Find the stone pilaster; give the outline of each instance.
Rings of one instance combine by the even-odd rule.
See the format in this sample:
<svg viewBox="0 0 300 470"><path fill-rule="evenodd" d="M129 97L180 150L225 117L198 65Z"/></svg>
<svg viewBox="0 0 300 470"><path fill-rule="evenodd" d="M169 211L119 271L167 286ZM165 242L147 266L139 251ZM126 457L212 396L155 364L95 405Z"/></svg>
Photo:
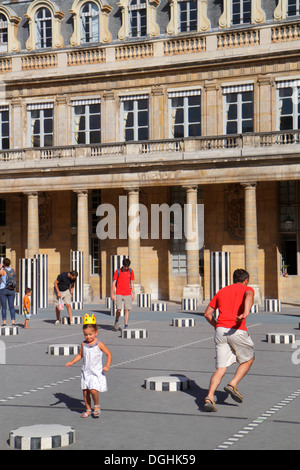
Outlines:
<svg viewBox="0 0 300 470"><path fill-rule="evenodd" d="M32 258L35 254L39 254L39 221L38 198L38 192L30 192L25 194L27 195L28 208L27 225L27 258Z"/></svg>
<svg viewBox="0 0 300 470"><path fill-rule="evenodd" d="M140 223L139 200L139 189L135 188L133 189L129 188L128 191L128 256L131 262L131 266L134 272L135 276L135 294L142 293L144 288L141 285L141 271L140 248Z"/></svg>
<svg viewBox="0 0 300 470"><path fill-rule="evenodd" d="M84 297L83 301L87 303L92 301L92 289L89 280L89 230L88 207L88 191L84 190L76 191L77 196L77 250L83 252L83 273Z"/></svg>

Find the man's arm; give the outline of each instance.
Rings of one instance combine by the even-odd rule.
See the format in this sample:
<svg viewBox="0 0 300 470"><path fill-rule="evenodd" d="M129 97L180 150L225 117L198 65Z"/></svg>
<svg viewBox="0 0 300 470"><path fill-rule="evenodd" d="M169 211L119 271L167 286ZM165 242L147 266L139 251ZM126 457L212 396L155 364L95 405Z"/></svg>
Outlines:
<svg viewBox="0 0 300 470"><path fill-rule="evenodd" d="M252 290L247 290L245 294L244 305L244 312L236 318L239 321L243 321L241 320L246 319L250 312L254 302L254 294Z"/></svg>
<svg viewBox="0 0 300 470"><path fill-rule="evenodd" d="M132 279L130 283L132 298L133 301L134 299L135 294L134 289L134 282Z"/></svg>
<svg viewBox="0 0 300 470"><path fill-rule="evenodd" d="M115 300L115 294L116 280L113 280L112 286L111 299L114 300Z"/></svg>
<svg viewBox="0 0 300 470"><path fill-rule="evenodd" d="M215 328L217 323L213 315L215 311L216 310L209 306L208 306L205 311L204 316L209 323Z"/></svg>
<svg viewBox="0 0 300 470"><path fill-rule="evenodd" d="M56 279L54 283L54 287L56 291L58 297L61 297L60 290L59 292L58 285L58 280Z"/></svg>

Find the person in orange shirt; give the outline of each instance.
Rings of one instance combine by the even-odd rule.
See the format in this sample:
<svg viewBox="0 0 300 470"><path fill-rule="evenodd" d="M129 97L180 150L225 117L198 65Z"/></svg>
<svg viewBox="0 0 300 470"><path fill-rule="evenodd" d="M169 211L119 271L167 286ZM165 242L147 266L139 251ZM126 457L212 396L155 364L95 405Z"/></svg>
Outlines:
<svg viewBox="0 0 300 470"><path fill-rule="evenodd" d="M25 294L23 300L23 313L25 316L25 320L23 324L24 326L24 328L29 328L28 323L31 316L30 310L31 308L30 295L31 297L32 289L30 288L26 288L25 290Z"/></svg>

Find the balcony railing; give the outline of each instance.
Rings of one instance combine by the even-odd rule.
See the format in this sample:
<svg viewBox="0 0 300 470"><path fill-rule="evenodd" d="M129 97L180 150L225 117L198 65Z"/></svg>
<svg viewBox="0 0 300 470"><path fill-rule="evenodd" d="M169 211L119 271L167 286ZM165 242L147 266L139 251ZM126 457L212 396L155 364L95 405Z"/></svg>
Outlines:
<svg viewBox="0 0 300 470"><path fill-rule="evenodd" d="M36 168L39 162L46 162L41 166L60 160L66 165L72 159L83 165L87 165L92 161L96 160L100 163L117 164L121 163L152 161L158 158L166 161L184 159L222 158L223 155L227 158L246 155L263 156L265 151L266 156L283 153L285 149L300 156L300 130L293 131L258 133L251 133L239 135L226 135L179 139L170 139L155 141L113 143L94 145L62 146L42 148L13 149L0 151L0 172L2 163L15 164L10 169L15 169L19 164L26 163L26 169ZM6 170L8 165L4 165Z"/></svg>

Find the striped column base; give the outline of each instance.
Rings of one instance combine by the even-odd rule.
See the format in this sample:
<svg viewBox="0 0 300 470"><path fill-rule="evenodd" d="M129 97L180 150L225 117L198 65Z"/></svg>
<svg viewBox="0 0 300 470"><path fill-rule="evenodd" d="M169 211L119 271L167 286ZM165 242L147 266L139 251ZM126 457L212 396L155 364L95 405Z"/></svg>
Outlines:
<svg viewBox="0 0 300 470"><path fill-rule="evenodd" d="M43 424L41 425L35 425L27 427L22 427L14 430L9 433L9 446L18 450L45 450L69 446L75 442L75 432L74 428L68 426Z"/></svg>
<svg viewBox="0 0 300 470"><path fill-rule="evenodd" d="M167 311L167 303L159 302L157 303L152 303L151 308L152 311Z"/></svg>
<svg viewBox="0 0 300 470"><path fill-rule="evenodd" d="M251 309L251 313L259 313L259 306L260 305L254 304Z"/></svg>
<svg viewBox="0 0 300 470"><path fill-rule="evenodd" d="M0 336L6 336L17 335L19 334L19 330L18 326L2 326L4 327L0 327Z"/></svg>
<svg viewBox="0 0 300 470"><path fill-rule="evenodd" d="M54 345L49 345L48 348L48 354L56 356L62 356L77 355L80 351L80 345L71 344L67 345L56 344Z"/></svg>
<svg viewBox="0 0 300 470"><path fill-rule="evenodd" d="M83 317L79 316L73 316L73 320L74 324L79 324L83 323ZM66 316L62 318L62 324L66 325L67 324L69 325L70 324L70 320L68 316L67 318Z"/></svg>
<svg viewBox="0 0 300 470"><path fill-rule="evenodd" d="M184 311L192 311L197 310L197 299L189 298L185 298L181 300L181 309Z"/></svg>
<svg viewBox="0 0 300 470"><path fill-rule="evenodd" d="M272 312L281 312L281 301L278 299L266 299L265 302L265 311Z"/></svg>
<svg viewBox="0 0 300 470"><path fill-rule="evenodd" d="M81 301L75 301L71 302L71 308L74 310L82 310L83 308L83 302Z"/></svg>
<svg viewBox="0 0 300 470"><path fill-rule="evenodd" d="M269 333L271 334L267 334L266 339L268 343L279 344L291 344L295 342L295 335L291 334L275 333Z"/></svg>
<svg viewBox="0 0 300 470"><path fill-rule="evenodd" d="M177 318L172 320L172 326L179 327L194 327L195 325L195 320L192 318Z"/></svg>
<svg viewBox="0 0 300 470"><path fill-rule="evenodd" d="M148 331L145 329L129 329L127 328L122 330L122 337L128 339L143 339L148 337Z"/></svg>
<svg viewBox="0 0 300 470"><path fill-rule="evenodd" d="M150 308L151 306L151 294L138 294L137 297L137 306L143 308Z"/></svg>
<svg viewBox="0 0 300 470"><path fill-rule="evenodd" d="M106 297L105 300L105 308L106 308L110 309L111 307L111 297Z"/></svg>
<svg viewBox="0 0 300 470"><path fill-rule="evenodd" d="M153 377L146 379L144 384L146 389L156 391L164 391L173 392L185 390L191 387L190 381L187 377L183 376L163 376L161 377Z"/></svg>

